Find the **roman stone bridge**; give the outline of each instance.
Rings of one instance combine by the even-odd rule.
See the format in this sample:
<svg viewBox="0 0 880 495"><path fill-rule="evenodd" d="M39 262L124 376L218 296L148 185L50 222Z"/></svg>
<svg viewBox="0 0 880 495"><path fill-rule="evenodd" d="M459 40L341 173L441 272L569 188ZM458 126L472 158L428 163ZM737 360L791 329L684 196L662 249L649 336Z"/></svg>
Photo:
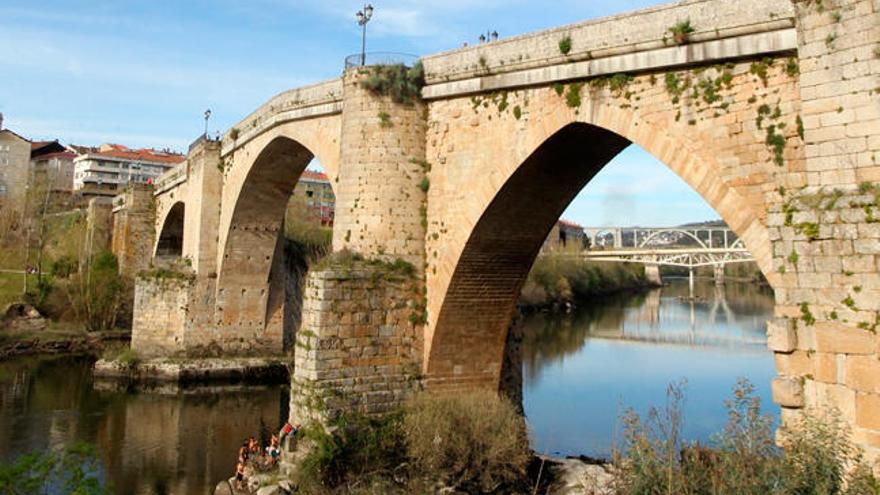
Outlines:
<svg viewBox="0 0 880 495"><path fill-rule="evenodd" d="M187 161L156 183L156 239L153 255L181 257L187 274L157 269L142 275L137 283L133 346L146 355L279 353L294 346L293 413L354 408L377 413L397 404L415 386L441 390L498 386L507 334L522 283L549 230L572 199L604 165L633 142L654 155L697 191L739 236L775 289L777 306L768 330L780 377L773 382L774 397L789 422L809 407L835 406L854 429L855 438L875 456L880 446L880 365L876 330L880 305L878 195L880 136L880 3L876 0L740 0L690 0L423 57L424 85L417 101L397 102L381 90L390 73L382 67L351 68L339 79L279 94L224 134L222 140L195 142ZM302 324L294 329L284 308L299 305L285 288L280 232L285 204L299 175L315 156L330 175L337 198L332 257L309 273L302 302ZM696 30L678 45L668 29L686 18Z"/></svg>

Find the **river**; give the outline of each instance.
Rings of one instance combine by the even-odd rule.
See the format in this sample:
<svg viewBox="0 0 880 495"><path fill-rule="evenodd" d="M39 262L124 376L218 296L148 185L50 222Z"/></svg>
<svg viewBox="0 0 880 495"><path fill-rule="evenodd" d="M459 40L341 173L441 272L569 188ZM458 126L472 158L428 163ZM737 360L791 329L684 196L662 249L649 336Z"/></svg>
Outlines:
<svg viewBox="0 0 880 495"><path fill-rule="evenodd" d="M685 437L703 440L722 427L725 417L722 401L730 396L730 388L740 375L754 382L769 414L778 414L770 401L769 382L774 373L772 354L766 349L765 324L773 310L772 294L753 285L729 283L720 294L710 282L697 284L698 301L694 304L678 299L686 294L687 284L676 280L669 287L644 293L603 298L568 315L532 315L523 322L523 403L536 450L562 454L584 454L607 457L614 442L618 416L628 405L643 413L650 405L662 404L667 384L686 377ZM57 449L81 439L97 445L102 473L118 494L209 494L216 482L232 474L240 441L249 435L269 434L287 414L288 395L287 386L193 388L136 393L94 383L91 374L92 358L82 357L20 358L0 364L0 462L6 463L25 452Z"/></svg>
<svg viewBox="0 0 880 495"><path fill-rule="evenodd" d="M532 435L532 447L537 451L560 455L584 455L609 459L613 447L620 442L620 416L630 408L644 418L650 407L665 404L667 386L685 380L684 422L683 437L689 440L710 441L713 433L721 431L726 420L724 401L732 397L732 388L740 376L748 379L755 387L765 413L778 417L778 409L772 402L769 383L775 372L773 354L766 348L766 323L773 314L773 292L753 284L729 282L725 287L716 287L711 280L698 281L695 288L696 301L687 301L688 287L686 280L672 279L667 287L635 295L630 294L608 297L580 307L570 314L532 314L524 320L522 349L523 369L523 406Z"/></svg>

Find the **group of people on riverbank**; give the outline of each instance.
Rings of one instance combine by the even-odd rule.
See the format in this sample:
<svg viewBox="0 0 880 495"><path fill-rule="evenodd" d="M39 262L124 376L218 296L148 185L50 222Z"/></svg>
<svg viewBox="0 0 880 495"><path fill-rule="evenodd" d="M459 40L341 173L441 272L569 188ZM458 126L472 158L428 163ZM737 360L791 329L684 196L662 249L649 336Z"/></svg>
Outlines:
<svg viewBox="0 0 880 495"><path fill-rule="evenodd" d="M262 445L253 435L243 441L238 453L238 458L235 475L235 487L237 491L243 491L247 484L247 478L256 471L267 471L277 467L281 453L281 445L285 438L296 434L301 425L293 426L287 421L281 428L277 434L272 434L267 445Z"/></svg>

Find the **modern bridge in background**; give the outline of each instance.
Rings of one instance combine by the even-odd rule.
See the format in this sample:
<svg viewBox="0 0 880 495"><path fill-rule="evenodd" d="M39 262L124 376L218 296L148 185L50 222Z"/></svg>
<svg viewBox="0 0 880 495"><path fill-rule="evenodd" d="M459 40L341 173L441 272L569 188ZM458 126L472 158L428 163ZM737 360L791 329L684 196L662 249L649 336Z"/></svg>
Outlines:
<svg viewBox="0 0 880 495"><path fill-rule="evenodd" d="M651 281L658 283L662 282L659 271L659 266L674 266L688 269L690 293L693 297L694 279L694 268L713 266L716 284L724 284L724 270L726 265L735 263L754 262L755 258L745 247L742 241L731 229L724 227L703 227L643 228L605 227L603 228L585 228L584 231L590 241L590 249L579 253L582 258L597 261L640 263L646 265L646 274Z"/></svg>

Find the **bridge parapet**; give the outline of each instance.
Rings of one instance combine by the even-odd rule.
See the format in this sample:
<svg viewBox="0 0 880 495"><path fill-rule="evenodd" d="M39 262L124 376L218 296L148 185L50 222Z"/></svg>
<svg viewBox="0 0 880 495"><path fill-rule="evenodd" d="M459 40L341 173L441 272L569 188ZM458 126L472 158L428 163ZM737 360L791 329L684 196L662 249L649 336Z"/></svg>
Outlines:
<svg viewBox="0 0 880 495"><path fill-rule="evenodd" d="M286 122L325 115L340 113L342 109L342 79L338 78L303 87L292 89L279 94L274 97L239 122L224 134L221 155L225 156L273 127Z"/></svg>
<svg viewBox="0 0 880 495"><path fill-rule="evenodd" d="M160 195L172 189L187 180L189 167L188 166L188 161L184 161L167 171L156 179L154 183L154 195Z"/></svg>
<svg viewBox="0 0 880 495"><path fill-rule="evenodd" d="M696 31L688 37L693 42L703 42L747 35L791 29L795 24L795 14L791 1L769 2L765 0L691 0L656 7L505 39L494 42L423 57L426 81L428 85L520 70L596 59L675 46L669 35L669 28L678 22L689 19ZM566 37L571 39L571 49L566 55L561 52L559 42Z"/></svg>

